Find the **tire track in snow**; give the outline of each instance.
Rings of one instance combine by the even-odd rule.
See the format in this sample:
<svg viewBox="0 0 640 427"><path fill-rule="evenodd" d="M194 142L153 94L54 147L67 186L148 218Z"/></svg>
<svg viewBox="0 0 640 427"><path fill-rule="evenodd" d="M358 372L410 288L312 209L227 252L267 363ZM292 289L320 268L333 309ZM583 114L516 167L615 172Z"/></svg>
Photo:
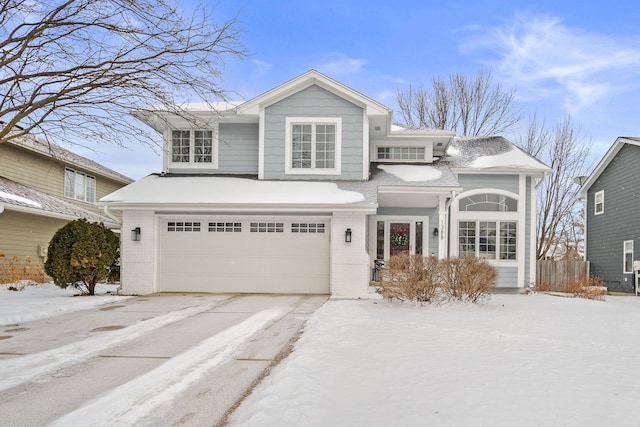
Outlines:
<svg viewBox="0 0 640 427"><path fill-rule="evenodd" d="M208 304L202 306L192 307L167 313L135 324L119 330L106 332L57 348L33 354L0 361L0 391L23 384L45 375L49 375L58 371L63 368L71 366L87 359L108 348L118 346L135 339L142 335L165 326L185 319L212 309L217 304Z"/></svg>
<svg viewBox="0 0 640 427"><path fill-rule="evenodd" d="M134 425L160 406L166 405L186 390L191 385L217 366L229 360L234 352L258 331L264 328L270 323L286 315L291 309L281 307L258 312L246 320L207 339L200 344L183 353L172 358L156 368L137 378L113 389L78 409L52 422L48 427L93 426L129 426Z"/></svg>

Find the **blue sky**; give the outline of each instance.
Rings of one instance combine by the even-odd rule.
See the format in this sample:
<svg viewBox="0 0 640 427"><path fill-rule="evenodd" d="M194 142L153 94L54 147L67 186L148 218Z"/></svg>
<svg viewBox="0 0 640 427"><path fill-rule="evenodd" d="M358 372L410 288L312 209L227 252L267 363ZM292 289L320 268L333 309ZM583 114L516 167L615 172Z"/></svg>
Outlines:
<svg viewBox="0 0 640 427"><path fill-rule="evenodd" d="M598 161L618 136L640 136L640 34L638 27L640 4L637 0L585 1L559 0L530 2L513 0L455 1L430 1L408 0L390 1L326 0L322 1L288 0L220 0L217 11L222 20L238 13L243 31L241 40L251 54L244 60L228 60L223 71L224 86L237 94L234 99L249 99L313 68L394 109L396 88L428 84L433 76L447 77L451 73L475 74L482 68L491 68L494 80L507 88L514 87L525 118L534 113L551 125L569 114L591 148L593 161ZM113 146L99 145L95 153L79 152L136 179L161 169L161 157L142 146L129 151Z"/></svg>

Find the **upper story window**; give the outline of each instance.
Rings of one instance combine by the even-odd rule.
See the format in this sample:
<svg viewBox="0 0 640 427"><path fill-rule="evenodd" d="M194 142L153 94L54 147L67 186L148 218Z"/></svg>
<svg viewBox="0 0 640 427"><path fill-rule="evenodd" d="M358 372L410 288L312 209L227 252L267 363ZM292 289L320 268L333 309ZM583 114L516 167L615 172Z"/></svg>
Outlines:
<svg viewBox="0 0 640 427"><path fill-rule="evenodd" d="M217 141L214 130L172 130L170 136L170 162L175 166L200 167L217 168Z"/></svg>
<svg viewBox="0 0 640 427"><path fill-rule="evenodd" d="M377 147L377 154L378 160L424 160L425 156L425 147Z"/></svg>
<svg viewBox="0 0 640 427"><path fill-rule="evenodd" d="M459 210L463 211L515 212L517 210L517 200L507 196L499 194L484 193L482 194L476 194L462 198L459 202Z"/></svg>
<svg viewBox="0 0 640 427"><path fill-rule="evenodd" d="M602 190L595 193L594 214L597 215L604 213L604 191Z"/></svg>
<svg viewBox="0 0 640 427"><path fill-rule="evenodd" d="M96 195L96 178L81 172L69 168L65 168L64 183L64 196L66 197L84 201L91 203L95 203Z"/></svg>
<svg viewBox="0 0 640 427"><path fill-rule="evenodd" d="M286 118L286 173L293 174L340 174L341 132L341 118L318 118L306 117L304 118Z"/></svg>

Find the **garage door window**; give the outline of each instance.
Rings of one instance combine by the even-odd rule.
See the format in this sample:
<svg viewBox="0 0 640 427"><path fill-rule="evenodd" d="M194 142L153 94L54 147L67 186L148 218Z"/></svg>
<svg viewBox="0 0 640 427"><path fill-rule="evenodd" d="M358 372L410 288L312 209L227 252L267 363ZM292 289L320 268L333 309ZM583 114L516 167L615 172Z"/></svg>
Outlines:
<svg viewBox="0 0 640 427"><path fill-rule="evenodd" d="M201 222L168 222L167 231L172 232L199 232L201 228Z"/></svg>
<svg viewBox="0 0 640 427"><path fill-rule="evenodd" d="M258 223L250 223L250 232L269 233L274 233L272 232L281 233L284 231L284 224L282 223L260 222Z"/></svg>
<svg viewBox="0 0 640 427"><path fill-rule="evenodd" d="M242 224L238 222L209 222L208 227L208 232L242 232Z"/></svg>
<svg viewBox="0 0 640 427"><path fill-rule="evenodd" d="M291 223L291 233L325 233L325 224L321 223Z"/></svg>

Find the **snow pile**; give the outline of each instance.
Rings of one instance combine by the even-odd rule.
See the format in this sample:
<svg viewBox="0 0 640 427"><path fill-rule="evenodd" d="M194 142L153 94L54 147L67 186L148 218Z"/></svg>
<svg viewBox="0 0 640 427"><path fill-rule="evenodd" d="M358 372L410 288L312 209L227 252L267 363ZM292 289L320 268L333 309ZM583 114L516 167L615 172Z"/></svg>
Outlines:
<svg viewBox="0 0 640 427"><path fill-rule="evenodd" d="M640 299L632 297L610 297L604 302L537 294L528 296L494 295L489 303L478 305L459 304L422 307L370 301L330 301L315 313L293 353L266 378L232 416L231 426L297 425L302 426L554 426L633 426L640 420L640 375L635 368L640 347L640 334L634 326L640 323Z"/></svg>
<svg viewBox="0 0 640 427"><path fill-rule="evenodd" d="M544 166L540 162L521 150L513 146L513 149L504 153L479 157L472 162L470 166L472 168L484 169L485 168L506 168L529 169L537 169Z"/></svg>
<svg viewBox="0 0 640 427"><path fill-rule="evenodd" d="M0 191L0 198L4 198L9 200L13 200L17 202L33 206L33 207L40 208L42 207L40 203L17 195L8 193L3 191Z"/></svg>
<svg viewBox="0 0 640 427"><path fill-rule="evenodd" d="M402 180L408 182L430 181L439 179L442 175L442 172L432 166L416 165L378 165L378 168L397 177Z"/></svg>
<svg viewBox="0 0 640 427"><path fill-rule="evenodd" d="M70 287L62 289L52 283L47 283L38 285L25 287L23 291L12 291L8 289L8 285L0 285L0 325L8 325L50 317L72 311L89 309L101 305L107 304L128 297L107 295L107 292L116 292L118 285L97 284L95 297L74 297L80 294L78 290Z"/></svg>

